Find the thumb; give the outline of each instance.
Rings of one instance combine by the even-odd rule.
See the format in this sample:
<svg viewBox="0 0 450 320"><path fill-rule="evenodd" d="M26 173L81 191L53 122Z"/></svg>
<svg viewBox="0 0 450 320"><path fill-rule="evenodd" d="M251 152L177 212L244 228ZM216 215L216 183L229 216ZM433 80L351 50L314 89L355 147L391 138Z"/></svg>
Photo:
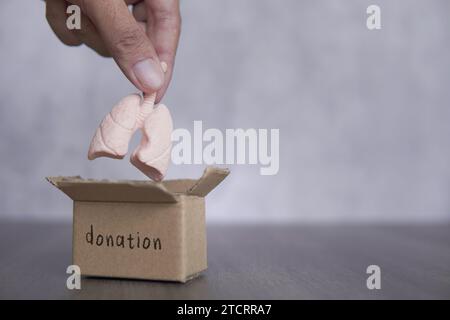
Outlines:
<svg viewBox="0 0 450 320"><path fill-rule="evenodd" d="M148 93L154 92L161 88L164 82L164 73L154 47L150 40L134 18L123 0L88 0L83 2L83 10L93 22L109 51L120 68L129 80L141 91Z"/></svg>

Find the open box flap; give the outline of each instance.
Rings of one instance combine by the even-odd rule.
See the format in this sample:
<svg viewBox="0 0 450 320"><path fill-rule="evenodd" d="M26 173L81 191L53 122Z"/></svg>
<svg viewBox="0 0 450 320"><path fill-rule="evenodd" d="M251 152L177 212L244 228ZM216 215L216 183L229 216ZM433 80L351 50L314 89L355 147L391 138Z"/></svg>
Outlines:
<svg viewBox="0 0 450 320"><path fill-rule="evenodd" d="M172 203L178 202L179 195L182 194L204 197L218 185L222 182L229 173L229 169L223 169L212 167L207 167L204 172L201 178L197 180L193 179L168 180L158 183L151 181L121 180L104 180L84 179L79 176L64 177L60 176L56 177L46 177L48 181L63 192L73 200L78 201L119 202L149 202Z"/></svg>
<svg viewBox="0 0 450 320"><path fill-rule="evenodd" d="M224 169L213 167L207 167L204 172L201 178L199 179L188 189L187 194L189 195L193 195L197 196L204 197L225 179L228 175L230 171L228 169Z"/></svg>
<svg viewBox="0 0 450 320"><path fill-rule="evenodd" d="M84 179L78 176L73 177L47 177L46 179L53 185L59 189L72 199L78 201L117 202L150 202L173 203L177 202L177 197L166 189L162 183L157 183L150 181L118 181L100 180Z"/></svg>
<svg viewBox="0 0 450 320"><path fill-rule="evenodd" d="M166 180L162 181L162 183L166 189L172 193L177 194L185 194L196 184L198 180L194 179L177 179L175 180Z"/></svg>

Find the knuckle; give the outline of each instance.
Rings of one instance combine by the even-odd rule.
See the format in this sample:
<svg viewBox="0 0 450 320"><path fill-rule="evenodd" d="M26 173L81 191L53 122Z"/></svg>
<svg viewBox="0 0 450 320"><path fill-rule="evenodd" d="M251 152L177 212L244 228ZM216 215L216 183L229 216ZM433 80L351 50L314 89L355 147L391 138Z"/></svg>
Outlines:
<svg viewBox="0 0 450 320"><path fill-rule="evenodd" d="M131 51L135 51L140 49L145 46L145 37L142 36L140 29L136 28L125 28L113 43L114 48L118 54L128 53Z"/></svg>
<svg viewBox="0 0 450 320"><path fill-rule="evenodd" d="M156 23L165 29L169 31L176 32L177 34L180 30L182 21L181 20L181 15L178 13L172 13L174 12L166 13L162 13L160 12L156 17Z"/></svg>
<svg viewBox="0 0 450 320"><path fill-rule="evenodd" d="M176 20L172 18L171 19L163 20L159 20L158 23L160 30L163 30L164 33L169 36L169 34L172 39L174 38L178 39L180 35L181 31L181 20Z"/></svg>

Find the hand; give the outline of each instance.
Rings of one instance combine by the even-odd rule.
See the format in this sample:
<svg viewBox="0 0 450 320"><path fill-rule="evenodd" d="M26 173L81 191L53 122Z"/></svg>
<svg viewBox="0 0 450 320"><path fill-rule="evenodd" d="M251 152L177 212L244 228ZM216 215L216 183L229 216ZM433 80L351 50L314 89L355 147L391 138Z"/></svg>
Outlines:
<svg viewBox="0 0 450 320"><path fill-rule="evenodd" d="M173 72L175 56L179 38L181 21L178 0L46 0L46 16L49 24L59 39L68 46L77 46L83 43L90 47L103 56L112 56L126 77L141 91L148 93L157 92L157 102L161 99L167 89ZM78 5L81 9L81 30L69 30L66 25L67 16L66 12L67 6L73 4ZM165 74L161 67L161 62L165 62L168 68ZM133 5L133 12L129 12L128 5Z"/></svg>

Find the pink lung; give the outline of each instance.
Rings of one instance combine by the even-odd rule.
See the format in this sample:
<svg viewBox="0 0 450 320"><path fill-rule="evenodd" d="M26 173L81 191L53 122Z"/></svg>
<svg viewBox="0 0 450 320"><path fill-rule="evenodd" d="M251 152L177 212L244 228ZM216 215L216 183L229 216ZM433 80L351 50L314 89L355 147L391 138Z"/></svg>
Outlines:
<svg viewBox="0 0 450 320"><path fill-rule="evenodd" d="M164 177L170 161L171 147L171 134L173 129L173 125L171 115L167 107L162 104L154 105L156 93L143 98L138 94L132 94L122 99L102 121L91 142L88 154L88 159L92 160L99 157L108 157L118 159L122 159L127 154L129 142L134 133L140 129L142 132L142 138L140 144L133 153L130 159L131 163L146 175L156 181L161 181Z"/></svg>

